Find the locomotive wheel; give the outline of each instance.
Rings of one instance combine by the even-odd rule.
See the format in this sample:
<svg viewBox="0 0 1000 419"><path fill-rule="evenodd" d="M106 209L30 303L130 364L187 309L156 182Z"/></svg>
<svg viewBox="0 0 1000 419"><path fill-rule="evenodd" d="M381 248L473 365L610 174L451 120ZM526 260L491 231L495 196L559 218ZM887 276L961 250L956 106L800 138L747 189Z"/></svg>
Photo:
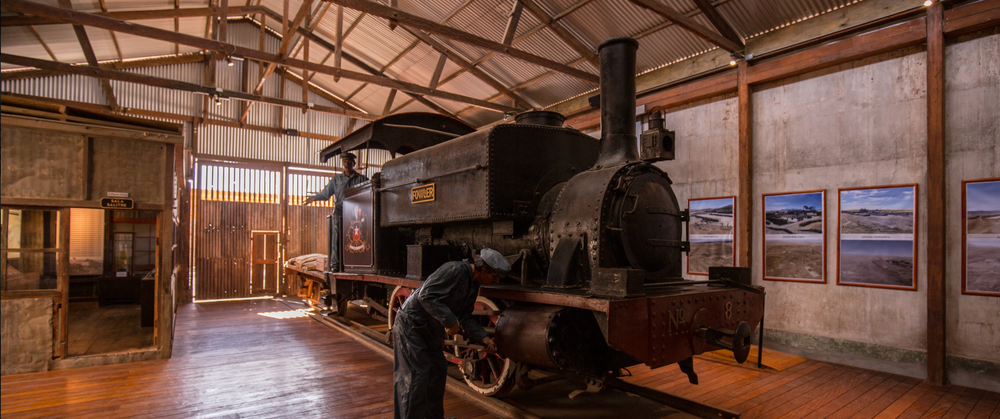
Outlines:
<svg viewBox="0 0 1000 419"><path fill-rule="evenodd" d="M389 332L389 343L391 344L392 341L391 336L391 332L394 324L395 316L398 311L402 306L405 301L412 293L413 289L401 286L396 286L391 295L388 302L388 319L387 323Z"/></svg>
<svg viewBox="0 0 1000 419"><path fill-rule="evenodd" d="M487 396L501 396L509 392L515 384L515 377L516 363L497 354L486 354L484 350L461 348L455 347L455 355L464 361L461 367L465 381L475 392ZM474 310L499 311L499 306L491 300L480 296L475 303ZM499 316L478 316L482 327L495 327Z"/></svg>

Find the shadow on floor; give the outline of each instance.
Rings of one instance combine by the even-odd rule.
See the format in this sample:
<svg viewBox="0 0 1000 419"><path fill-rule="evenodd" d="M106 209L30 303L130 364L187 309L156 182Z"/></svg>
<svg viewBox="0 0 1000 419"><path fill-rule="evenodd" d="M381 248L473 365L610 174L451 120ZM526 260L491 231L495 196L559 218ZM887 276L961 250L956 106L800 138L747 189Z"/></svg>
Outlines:
<svg viewBox="0 0 1000 419"><path fill-rule="evenodd" d="M141 306L137 304L127 304L99 306L97 302L71 302L67 313L69 326L68 341L68 356L77 356L112 353L153 346L153 327L141 327Z"/></svg>

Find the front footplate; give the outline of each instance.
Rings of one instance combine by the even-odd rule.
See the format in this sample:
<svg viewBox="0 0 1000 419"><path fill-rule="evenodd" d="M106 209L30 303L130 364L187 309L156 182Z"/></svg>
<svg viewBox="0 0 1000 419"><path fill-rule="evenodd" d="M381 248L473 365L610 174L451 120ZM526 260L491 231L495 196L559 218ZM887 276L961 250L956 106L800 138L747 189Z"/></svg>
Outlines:
<svg viewBox="0 0 1000 419"><path fill-rule="evenodd" d="M763 316L765 294L761 289L750 289L691 284L679 286L662 295L653 295L641 298L614 300L609 302L607 321L601 328L606 332L609 345L628 354L652 368L673 364L705 352L721 349L734 350L735 359L745 361L749 346L749 332L756 330Z"/></svg>

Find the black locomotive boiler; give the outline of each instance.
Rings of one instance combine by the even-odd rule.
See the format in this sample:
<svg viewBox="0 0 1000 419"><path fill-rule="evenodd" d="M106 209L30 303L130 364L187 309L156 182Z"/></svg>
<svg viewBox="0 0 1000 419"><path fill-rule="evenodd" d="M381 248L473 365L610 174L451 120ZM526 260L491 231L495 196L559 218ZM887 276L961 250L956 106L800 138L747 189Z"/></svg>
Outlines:
<svg viewBox="0 0 1000 419"><path fill-rule="evenodd" d="M305 297L344 314L347 301L364 300L371 315L392 323L394 312L416 286L443 262L468 256L486 246L505 254L513 268L507 282L482 289L475 313L495 336L499 355L485 357L480 348L458 336L448 342L451 360L460 365L469 386L483 394L497 395L517 384L530 388L527 370L540 369L584 379L595 386L627 366L642 363L654 368L676 363L696 382L691 356L720 348L730 348L741 363L748 357L750 334L763 318L764 288L752 286L746 271L735 268L712 270L717 280L688 282L681 277L681 255L689 246L682 236L687 215L679 207L668 175L652 163L674 158L674 137L657 117L638 142L635 133L635 60L638 43L630 38L615 38L600 44L602 140L598 141L562 124L563 116L548 111L519 114L515 123L504 123L476 131L456 120L432 113L391 115L358 130L321 152L324 160L346 151L365 148L383 148L400 155L386 163L371 181L346 192L341 243L344 272L327 272L323 295L313 286Z"/></svg>

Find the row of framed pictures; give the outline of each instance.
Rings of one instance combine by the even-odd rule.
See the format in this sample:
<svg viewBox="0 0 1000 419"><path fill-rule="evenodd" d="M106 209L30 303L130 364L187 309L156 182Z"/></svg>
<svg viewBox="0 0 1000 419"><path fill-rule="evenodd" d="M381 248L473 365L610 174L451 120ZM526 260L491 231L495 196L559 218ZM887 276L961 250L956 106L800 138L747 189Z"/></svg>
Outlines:
<svg viewBox="0 0 1000 419"><path fill-rule="evenodd" d="M838 228L837 285L916 290L917 244L917 184L839 189ZM826 283L825 190L763 194L763 264L764 280ZM962 238L962 294L1000 296L1000 178L963 181ZM708 266L735 266L735 196L711 198L691 199L687 203L690 212L689 237L691 244L687 267L688 275L707 275Z"/></svg>

